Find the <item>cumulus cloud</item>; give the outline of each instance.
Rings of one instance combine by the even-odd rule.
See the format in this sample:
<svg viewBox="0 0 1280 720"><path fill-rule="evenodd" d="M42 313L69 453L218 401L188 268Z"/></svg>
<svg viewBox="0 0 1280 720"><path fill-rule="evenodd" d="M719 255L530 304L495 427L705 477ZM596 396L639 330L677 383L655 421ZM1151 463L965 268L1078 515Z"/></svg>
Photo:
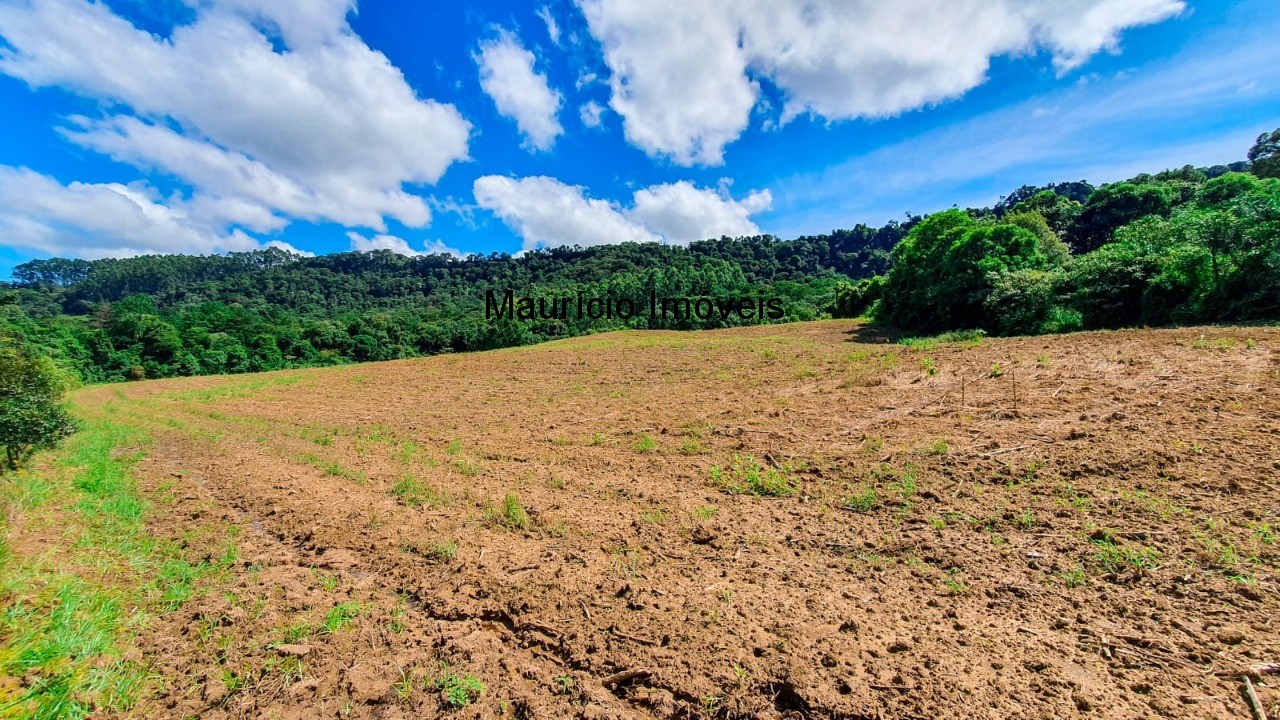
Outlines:
<svg viewBox="0 0 1280 720"><path fill-rule="evenodd" d="M750 216L768 209L773 202L769 190L754 192L737 202L709 189L699 189L687 181L673 183L653 186L635 191L633 208L628 212L628 217L663 236L668 243L684 245L694 241L725 236L735 237L760 234L760 228L750 220Z"/></svg>
<svg viewBox="0 0 1280 720"><path fill-rule="evenodd" d="M521 45L519 40L510 32L501 30L496 38L483 42L476 60L480 68L481 87L494 101L501 115L515 121L528 147L544 151L549 150L563 130L557 116L562 104L562 95L549 87L546 75L534 70L535 56Z"/></svg>
<svg viewBox="0 0 1280 720"><path fill-rule="evenodd" d="M438 239L426 244L423 250L414 250L407 241L396 236L381 234L370 237L366 237L356 232L347 232L352 251L365 252L380 250L389 250L398 254L411 257L434 254L440 254L449 255L459 259L465 256L462 252L454 248L448 246L442 241Z"/></svg>
<svg viewBox="0 0 1280 720"><path fill-rule="evenodd" d="M806 112L830 120L890 116L959 96L985 81L991 57L1049 51L1059 73L1075 68L1099 51L1115 49L1123 29L1165 20L1185 9L1184 0L1079 0L1068 4L1052 0L907 0L891 3L868 0L731 0L724 3L689 3L678 0L577 0L611 70L611 106L623 117L626 139L652 155L669 157L678 164L717 164L723 161L723 147L741 135L760 96L757 77L773 82L785 96L782 122Z"/></svg>
<svg viewBox="0 0 1280 720"><path fill-rule="evenodd" d="M626 218L617 207L605 200L585 198L582 187L566 185L553 178L540 176L517 179L492 175L478 178L472 185L477 204L492 211L523 238L525 250L541 246L575 245L588 246L626 242L652 242L661 239Z"/></svg>
<svg viewBox="0 0 1280 720"><path fill-rule="evenodd" d="M761 231L748 217L770 207L771 197L767 190L753 193L739 202L708 189L699 189L686 181L644 188L634 194L632 208L625 208L605 200L586 197L583 187L567 185L553 178L542 176L517 179L500 176L484 176L474 182L474 194L479 205L493 212L522 237L524 249L565 245L588 246L626 242L663 242L683 245L693 241L723 236L754 235Z"/></svg>
<svg viewBox="0 0 1280 720"><path fill-rule="evenodd" d="M188 212L198 221L259 231L278 229L295 217L384 230L386 216L415 227L429 223L430 213L425 199L404 190L406 184L434 184L453 163L466 158L471 126L453 106L418 97L398 69L354 34L345 20L354 6L351 0L208 0L196 3L195 21L175 28L167 39L151 35L111 12L106 3L75 0L26 0L0 5L0 71L36 87L58 86L105 103L111 114L99 119L78 119L63 132L73 142L135 165L172 174L193 187Z"/></svg>
<svg viewBox="0 0 1280 720"><path fill-rule="evenodd" d="M31 249L50 254L65 254L88 259L162 253L205 253L254 250L264 247L240 230L225 232L195 220L181 203L166 203L151 189L141 184L97 183L72 182L64 185L52 177L24 168L0 166L0 235L8 245ZM297 251L284 243L273 243L276 247Z"/></svg>

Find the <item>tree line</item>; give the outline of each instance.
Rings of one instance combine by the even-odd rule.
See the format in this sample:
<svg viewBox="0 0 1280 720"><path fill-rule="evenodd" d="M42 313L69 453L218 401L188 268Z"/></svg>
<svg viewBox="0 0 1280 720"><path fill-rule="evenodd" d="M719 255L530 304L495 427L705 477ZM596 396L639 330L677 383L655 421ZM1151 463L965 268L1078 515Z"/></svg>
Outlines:
<svg viewBox="0 0 1280 720"><path fill-rule="evenodd" d="M0 298L0 324L88 382L259 371L490 349L624 327L686 329L725 327L748 323L740 314L710 317L565 318L486 321L485 293L512 290L531 297L622 297L646 307L652 294L672 298L779 297L785 310L778 322L814 319L828 314L839 282L888 271L890 252L919 218L875 228L864 226L785 242L769 236L708 240L681 247L653 243L551 248L514 256L500 253L459 259L444 255L405 257L386 251L340 253L308 258L277 249L201 257L173 255L98 260L40 259L19 265Z"/></svg>
<svg viewBox="0 0 1280 720"><path fill-rule="evenodd" d="M889 272L837 287L834 314L841 316L867 315L881 323L916 335L974 328L1001 335L1160 325L1275 320L1280 315L1280 132L1261 135L1249 153L1249 163L1198 169L1189 166L1094 188L1085 193L1082 184L1021 189L991 209L937 212L915 225L892 252Z"/></svg>
<svg viewBox="0 0 1280 720"><path fill-rule="evenodd" d="M754 323L862 316L910 335L975 329L994 334L1035 334L1085 329L1280 318L1280 129L1258 137L1245 162L1206 168L1185 167L1096 187L1083 181L1021 187L989 208L953 209L922 217L783 241L771 236L711 239L684 247L641 244L549 248L516 256L500 253L459 259L444 255L405 257L386 251L305 257L277 249L209 256L166 255L92 261L60 258L33 260L15 267L12 282L0 283L0 439L6 468L73 432L76 425L58 403L65 389L78 382L106 382L187 375L250 372L496 348L619 328L703 329ZM783 313L640 314L627 318L555 314L485 320L485 296L516 288L527 298L606 297L642 305L654 298L780 299Z"/></svg>
<svg viewBox="0 0 1280 720"><path fill-rule="evenodd" d="M1084 181L1020 188L989 208L958 209L786 241L768 235L713 239L681 247L649 243L542 249L517 256L500 253L458 259L444 255L406 257L383 251L304 257L277 249L209 256L163 255L101 260L41 259L18 265L0 291L0 328L85 383L270 370L497 348L617 328L704 329L773 320L740 316L682 317L484 319L485 292L513 289L523 296L629 298L641 305L657 297L781 297L784 322L860 314L915 335L976 327L995 334L1023 334L1091 328L1265 319L1280 316L1280 134L1279 130L1259 137L1246 162L1207 168L1186 167L1095 187Z"/></svg>

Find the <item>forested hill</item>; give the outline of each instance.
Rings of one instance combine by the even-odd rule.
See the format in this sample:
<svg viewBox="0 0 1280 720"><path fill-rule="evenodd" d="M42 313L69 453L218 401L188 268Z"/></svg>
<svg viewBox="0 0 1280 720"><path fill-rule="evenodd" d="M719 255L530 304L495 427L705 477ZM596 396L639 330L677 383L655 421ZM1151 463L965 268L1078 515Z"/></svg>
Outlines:
<svg viewBox="0 0 1280 720"><path fill-rule="evenodd" d="M496 254L459 259L444 255L405 257L386 251L303 257L275 249L218 256L155 256L91 261L56 259L30 261L15 268L0 320L88 381L261 370L494 348L619 327L712 328L747 322L739 317L608 320L568 319L490 322L484 318L486 290L530 296L645 297L782 297L786 321L812 319L829 311L838 282L877 275L888 269L889 253L918 219L873 228L864 226L784 242L768 236L702 241L684 247L637 243L538 250L518 256Z"/></svg>
<svg viewBox="0 0 1280 720"><path fill-rule="evenodd" d="M486 291L530 297L625 297L644 307L651 298L781 298L781 322L863 314L911 334L973 329L1005 334L1175 323L1276 319L1280 314L1280 136L1279 130L1260 136L1246 163L1165 171L1099 187L1083 181L1019 188L991 208L955 209L874 228L863 226L785 241L767 236L702 241L686 247L634 243L457 258L441 255L405 257L386 251L303 257L278 250L211 256L150 256L92 261L53 259L20 264L0 292L0 335L26 343L87 382L275 369L495 348L621 327L695 329L768 321L736 313L653 317L644 311L629 319L564 317L487 320Z"/></svg>

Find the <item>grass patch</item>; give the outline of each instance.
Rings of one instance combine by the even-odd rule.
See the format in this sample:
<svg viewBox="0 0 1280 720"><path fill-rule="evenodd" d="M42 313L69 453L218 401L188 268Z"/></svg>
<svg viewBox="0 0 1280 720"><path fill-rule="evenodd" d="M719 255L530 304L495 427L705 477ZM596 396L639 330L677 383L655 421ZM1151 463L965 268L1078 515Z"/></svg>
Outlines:
<svg viewBox="0 0 1280 720"><path fill-rule="evenodd" d="M841 506L846 509L858 512L867 512L875 508L878 504L878 500L876 492L874 488L866 488L865 490L845 498Z"/></svg>
<svg viewBox="0 0 1280 720"><path fill-rule="evenodd" d="M424 505L435 506L445 505L448 501L447 495L418 480L412 475L406 475L392 486L391 492L408 507L415 507Z"/></svg>
<svg viewBox="0 0 1280 720"><path fill-rule="evenodd" d="M486 522L490 525L513 530L528 530L533 527L533 523L522 504L518 496L514 493L507 493L500 507L489 504L483 509L483 516Z"/></svg>
<svg viewBox="0 0 1280 720"><path fill-rule="evenodd" d="M194 564L188 561L180 544L160 541L148 533L143 522L150 505L141 498L130 471L150 441L144 429L97 418L82 422L81 431L67 440L61 448L40 458L28 470L7 476L0 486L0 539L10 536L10 524L59 530L37 558L19 555L0 540L0 674L28 680L0 687L0 717L31 718L80 718L103 715L127 715L158 678L145 668L125 659L125 651L153 614L176 610L196 594L198 581L207 574L226 569L237 555L232 543L220 558Z"/></svg>
<svg viewBox="0 0 1280 720"><path fill-rule="evenodd" d="M320 630L325 634L333 634L348 624L360 615L363 609L359 602L344 602L334 607L327 612Z"/></svg>
<svg viewBox="0 0 1280 720"><path fill-rule="evenodd" d="M1121 544L1108 537L1103 537L1093 541L1094 549L1092 560L1095 568L1105 573L1118 573L1128 568L1136 569L1142 571L1155 569L1159 565L1160 553L1154 548Z"/></svg>
<svg viewBox="0 0 1280 720"><path fill-rule="evenodd" d="M775 468L764 466L753 457L734 454L732 465L723 468L718 465L712 467L710 471L712 482L727 492L734 494L745 494L763 496L784 497L794 495L798 489L798 482L789 467Z"/></svg>
<svg viewBox="0 0 1280 720"><path fill-rule="evenodd" d="M642 434L635 444L633 449L638 453L649 453L656 449L656 442L652 437L647 434Z"/></svg>

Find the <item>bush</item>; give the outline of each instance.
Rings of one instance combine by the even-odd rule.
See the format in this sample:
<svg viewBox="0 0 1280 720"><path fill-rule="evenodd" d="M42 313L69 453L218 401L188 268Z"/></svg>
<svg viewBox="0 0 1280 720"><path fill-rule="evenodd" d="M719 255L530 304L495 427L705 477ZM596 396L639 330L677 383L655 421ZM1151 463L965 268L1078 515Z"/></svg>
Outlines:
<svg viewBox="0 0 1280 720"><path fill-rule="evenodd" d="M1007 274L1025 271L1047 271L1056 267L1047 255L1037 234L1019 225L980 223L962 211L951 210L933 214L914 227L908 235L893 251L893 266L886 278L876 319L910 332L933 333L957 329L996 328L986 302L993 291L992 281ZM1034 217L1022 217L1020 221L1040 226ZM1039 227L1048 239L1053 236L1047 228Z"/></svg>
<svg viewBox="0 0 1280 720"><path fill-rule="evenodd" d="M1056 289L1064 277L1061 271L1049 271L1025 269L993 273L990 282L992 288L984 303L988 316L986 325L1000 335L1028 335L1042 332L1054 309L1056 298Z"/></svg>
<svg viewBox="0 0 1280 720"><path fill-rule="evenodd" d="M885 276L878 275L868 278L864 278L853 284L841 282L835 287L835 300L831 311L832 317L843 318L855 318L866 314L873 304L881 299L885 282Z"/></svg>
<svg viewBox="0 0 1280 720"><path fill-rule="evenodd" d="M39 358L24 344L14 336L0 334L0 443L5 447L7 468L14 469L35 450L49 448L75 431L74 421L60 406L61 397L68 383L60 372L46 358Z"/></svg>

